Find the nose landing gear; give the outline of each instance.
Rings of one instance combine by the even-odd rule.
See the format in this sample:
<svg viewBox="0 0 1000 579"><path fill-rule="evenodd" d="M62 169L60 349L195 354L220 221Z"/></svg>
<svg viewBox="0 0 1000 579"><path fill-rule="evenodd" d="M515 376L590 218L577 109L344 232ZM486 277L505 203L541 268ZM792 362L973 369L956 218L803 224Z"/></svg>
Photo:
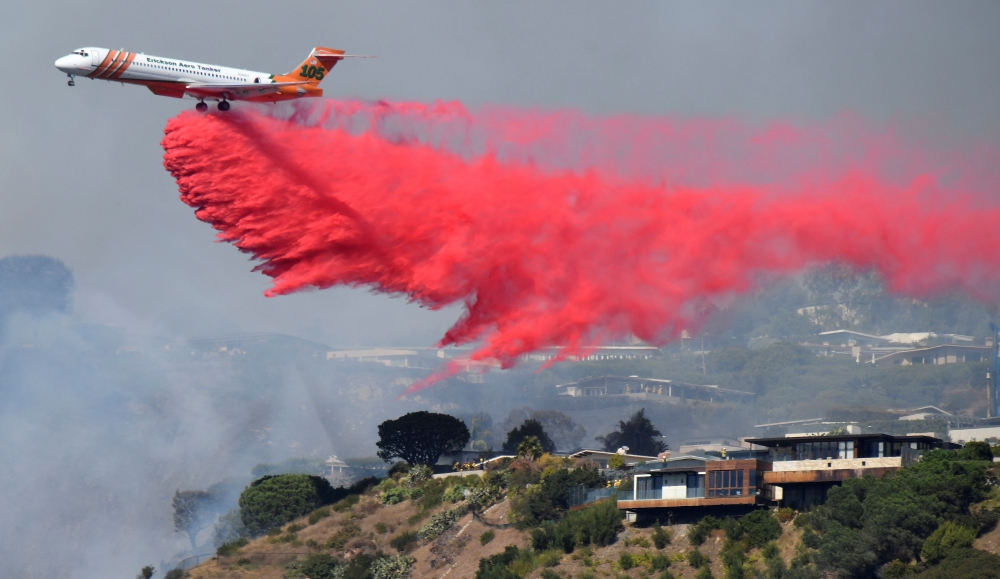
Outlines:
<svg viewBox="0 0 1000 579"><path fill-rule="evenodd" d="M217 104L219 110L224 112L229 110L230 108L230 104L228 101L224 100L220 102Z"/></svg>
<svg viewBox="0 0 1000 579"><path fill-rule="evenodd" d="M67 74L68 78L69 76L69 81L67 82L68 86L75 86L75 75L71 74Z"/></svg>
<svg viewBox="0 0 1000 579"><path fill-rule="evenodd" d="M202 101L197 104L196 105L196 110L203 113L207 111L208 107L208 105L203 101Z"/></svg>

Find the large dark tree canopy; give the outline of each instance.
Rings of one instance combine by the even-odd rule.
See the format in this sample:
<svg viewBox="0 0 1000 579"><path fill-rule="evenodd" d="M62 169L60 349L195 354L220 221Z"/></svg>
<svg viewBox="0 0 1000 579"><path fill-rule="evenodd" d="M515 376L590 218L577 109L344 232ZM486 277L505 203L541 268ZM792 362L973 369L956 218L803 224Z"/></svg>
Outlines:
<svg viewBox="0 0 1000 579"><path fill-rule="evenodd" d="M541 445L544 452L550 453L556 450L555 444L547 434L539 421L534 419L526 419L524 423L510 431L502 448L502 452L508 454L512 454L517 452L518 447L524 439L530 436L536 437Z"/></svg>
<svg viewBox="0 0 1000 579"><path fill-rule="evenodd" d="M404 415L394 420L387 420L378 426L379 440L377 444L379 457L388 462L394 458L401 458L412 465L422 464L429 465L435 464L442 454L461 450L470 439L470 433L463 421L449 415L424 411L419 411Z"/></svg>
<svg viewBox="0 0 1000 579"><path fill-rule="evenodd" d="M37 256L10 256L0 260L0 320L16 311L23 311L39 314L51 312L66 312L69 308L70 296L74 287L73 273L59 260L51 257Z"/></svg>
<svg viewBox="0 0 1000 579"><path fill-rule="evenodd" d="M294 474L266 476L255 481L242 492L238 501L242 521L248 531L255 535L261 534L272 528L283 525L337 499L339 495L326 479L314 475Z"/></svg>
<svg viewBox="0 0 1000 579"><path fill-rule="evenodd" d="M667 449L667 445L657 438L663 435L644 414L644 409L640 409L626 421L620 421L618 430L610 433L603 437L597 437L596 440L602 443L606 451L614 452L619 448L624 446L629 448L629 453L650 456L655 456Z"/></svg>

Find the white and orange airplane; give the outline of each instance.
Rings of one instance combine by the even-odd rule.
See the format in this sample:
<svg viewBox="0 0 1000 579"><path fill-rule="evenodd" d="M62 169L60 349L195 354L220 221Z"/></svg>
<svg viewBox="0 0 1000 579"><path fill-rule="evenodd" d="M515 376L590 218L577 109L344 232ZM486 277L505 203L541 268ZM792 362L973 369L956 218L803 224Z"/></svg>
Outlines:
<svg viewBox="0 0 1000 579"><path fill-rule="evenodd" d="M187 96L198 99L197 110L203 112L209 108L204 99L216 100L220 111L230 110L229 101L275 102L306 97L320 97L324 93L318 85L339 61L348 57L371 58L358 55L346 55L343 50L316 47L299 67L286 75L275 75L266 73L186 61L118 50L92 47L78 49L56 61L54 66L69 76L68 86L75 86L75 76L146 86L156 95L180 98Z"/></svg>

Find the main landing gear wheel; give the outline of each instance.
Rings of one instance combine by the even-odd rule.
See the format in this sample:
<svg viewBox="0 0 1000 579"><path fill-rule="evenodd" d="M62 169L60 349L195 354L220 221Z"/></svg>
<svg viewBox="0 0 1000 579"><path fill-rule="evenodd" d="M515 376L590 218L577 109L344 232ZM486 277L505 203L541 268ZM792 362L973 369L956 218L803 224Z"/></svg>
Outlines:
<svg viewBox="0 0 1000 579"><path fill-rule="evenodd" d="M75 76L72 74L67 74L68 78L69 76L68 86L75 86Z"/></svg>
<svg viewBox="0 0 1000 579"><path fill-rule="evenodd" d="M207 111L208 107L207 103L201 102L200 102L196 104L196 110L203 113Z"/></svg>
<svg viewBox="0 0 1000 579"><path fill-rule="evenodd" d="M219 110L224 112L229 110L230 108L230 103L227 101L222 101L218 103L218 108Z"/></svg>
<svg viewBox="0 0 1000 579"><path fill-rule="evenodd" d="M75 81L73 80L69 80L67 84L71 87L75 86Z"/></svg>

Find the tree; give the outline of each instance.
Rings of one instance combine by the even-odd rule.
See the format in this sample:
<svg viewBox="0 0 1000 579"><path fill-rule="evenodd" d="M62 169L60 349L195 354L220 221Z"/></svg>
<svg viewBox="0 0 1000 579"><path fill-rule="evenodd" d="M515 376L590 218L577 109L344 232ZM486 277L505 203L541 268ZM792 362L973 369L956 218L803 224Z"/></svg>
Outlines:
<svg viewBox="0 0 1000 579"><path fill-rule="evenodd" d="M923 560L929 562L936 562L942 559L955 549L970 548L977 535L976 530L948 521L943 524L924 541L920 555Z"/></svg>
<svg viewBox="0 0 1000 579"><path fill-rule="evenodd" d="M534 436L528 436L522 440L517 449L517 457L525 457L530 456L531 459L536 460L544 454L544 449L538 438Z"/></svg>
<svg viewBox="0 0 1000 579"><path fill-rule="evenodd" d="M487 413L480 412L475 414L468 420L470 431L470 444L472 449L482 451L491 450L494 442L493 437L493 418Z"/></svg>
<svg viewBox="0 0 1000 579"><path fill-rule="evenodd" d="M172 502L174 511L173 518L176 531L187 536L191 542L192 550L197 548L196 540L198 534L214 516L214 512L209 507L213 497L205 491L182 491L176 490Z"/></svg>
<svg viewBox="0 0 1000 579"><path fill-rule="evenodd" d="M526 419L524 423L508 432L506 440L502 448L502 452L506 454L511 454L515 453L522 442L529 437L535 437L541 445L544 452L552 453L556 450L555 444L547 434L539 421L534 419Z"/></svg>
<svg viewBox="0 0 1000 579"><path fill-rule="evenodd" d="M965 444L959 452L959 456L965 460L980 460L992 462L994 457L991 447L987 442L979 441L973 441Z"/></svg>
<svg viewBox="0 0 1000 579"><path fill-rule="evenodd" d="M255 481L242 492L239 499L240 517L248 532L254 535L258 535L311 512L341 497L342 493L337 493L326 479L312 475L295 474L287 475L266 476Z"/></svg>
<svg viewBox="0 0 1000 579"><path fill-rule="evenodd" d="M567 450L577 448L586 434L584 427L578 425L568 416L558 411L544 410L535 410L529 407L522 407L511 410L505 420L494 431L500 433L508 432L529 419L538 421L546 433L554 443L556 448Z"/></svg>
<svg viewBox="0 0 1000 579"><path fill-rule="evenodd" d="M640 409L626 421L620 421L618 430L610 433L603 437L594 438L603 444L605 451L613 452L624 446L629 447L629 453L650 456L655 456L667 449L667 445L656 438L663 435L644 414L644 409Z"/></svg>
<svg viewBox="0 0 1000 579"><path fill-rule="evenodd" d="M379 440L376 444L379 449L377 455L388 463L394 458L401 458L412 465L422 464L429 465L435 464L443 453L460 451L470 439L469 430L462 421L449 415L419 411L406 414L397 419L385 421L378 426Z"/></svg>
<svg viewBox="0 0 1000 579"><path fill-rule="evenodd" d="M229 543L250 536L249 532L246 528L242 521L239 509L231 509L219 517L214 526L213 539L213 545L217 548L226 543Z"/></svg>
<svg viewBox="0 0 1000 579"><path fill-rule="evenodd" d="M147 565L141 569L140 573L137 575L136 579L151 579L151 578L155 572L155 567Z"/></svg>

